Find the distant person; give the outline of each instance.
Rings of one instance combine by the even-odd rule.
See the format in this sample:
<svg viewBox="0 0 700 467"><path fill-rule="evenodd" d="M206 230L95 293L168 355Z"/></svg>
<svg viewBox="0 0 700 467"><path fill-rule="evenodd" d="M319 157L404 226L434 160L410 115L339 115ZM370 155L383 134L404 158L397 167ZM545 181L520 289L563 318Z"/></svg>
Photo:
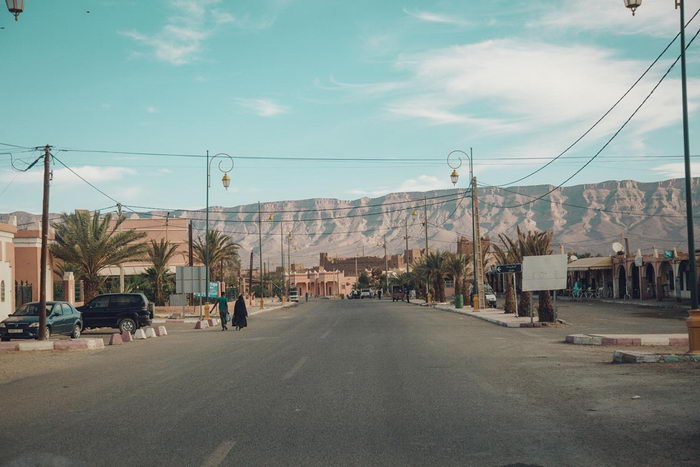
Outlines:
<svg viewBox="0 0 700 467"><path fill-rule="evenodd" d="M308 290L306 293L305 291L305 302L308 302L309 296Z"/></svg>
<svg viewBox="0 0 700 467"><path fill-rule="evenodd" d="M248 314L246 306L245 301L242 295L240 295L235 303L233 317L232 326L235 326L237 330L247 327L247 318Z"/></svg>
<svg viewBox="0 0 700 467"><path fill-rule="evenodd" d="M410 290L409 286L405 286L404 289L404 293L406 300L407 303L410 303Z"/></svg>
<svg viewBox="0 0 700 467"><path fill-rule="evenodd" d="M377 295L379 300L381 300L382 296L382 290L380 290L382 289L378 290Z"/></svg>
<svg viewBox="0 0 700 467"><path fill-rule="evenodd" d="M227 325L229 317L228 308L228 303L226 297L217 297L210 311L211 314L216 306L218 306L220 318L222 329L224 331L228 330Z"/></svg>

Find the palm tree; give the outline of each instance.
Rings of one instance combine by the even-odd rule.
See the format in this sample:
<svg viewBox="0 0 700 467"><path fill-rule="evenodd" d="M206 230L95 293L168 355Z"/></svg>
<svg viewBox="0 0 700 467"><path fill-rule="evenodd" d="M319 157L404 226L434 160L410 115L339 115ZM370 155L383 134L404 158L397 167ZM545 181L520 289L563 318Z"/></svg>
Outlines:
<svg viewBox="0 0 700 467"><path fill-rule="evenodd" d="M230 237L217 230L208 231L209 245L209 264L211 271L212 278L216 278L221 281L225 281L226 271L234 269L237 270L240 268L240 259L238 253L240 245L232 241ZM193 253L196 259L203 264L208 264L205 260L206 254L206 242L200 237L194 241L193 248Z"/></svg>
<svg viewBox="0 0 700 467"><path fill-rule="evenodd" d="M50 245L51 254L65 263L76 273L76 278L84 282L85 292L84 301L88 301L99 293L99 289L105 278L99 275L100 271L106 267L120 264L127 261L139 259L143 256L145 246L144 242L138 242L147 234L130 230L118 231L124 220L121 216L113 220L111 214L107 214L101 217L98 211L93 213L82 211L71 214L62 214L58 222L51 224L55 231L55 242Z"/></svg>
<svg viewBox="0 0 700 467"><path fill-rule="evenodd" d="M469 255L448 252L446 254L445 271L453 277L455 290L455 296L463 293L462 288L464 277L467 276L471 259Z"/></svg>
<svg viewBox="0 0 700 467"><path fill-rule="evenodd" d="M177 244L174 244L164 239L159 239L161 241L151 240L146 252L148 258L153 265L146 270L147 277L152 280L154 287L155 304L161 306L165 304L165 286L171 276L168 265L170 261L175 255L177 251Z"/></svg>
<svg viewBox="0 0 700 467"><path fill-rule="evenodd" d="M507 274L506 279L505 304L505 313L515 313L516 309L516 302L515 285L513 282L513 277L511 274ZM502 238L503 247L495 244L493 245L495 257L499 264L511 264L516 262L511 251L508 248L505 242Z"/></svg>
<svg viewBox="0 0 700 467"><path fill-rule="evenodd" d="M548 255L552 253L551 243L552 239L552 232L533 231L523 233L518 226L516 233L517 237L513 240L504 234L499 235L500 239L507 250L510 260L522 263L523 256L531 256ZM540 291L539 296L538 313L540 321L552 322L554 319L554 313L550 295L548 291ZM518 311L520 316L527 316L530 305L531 297L530 292L522 292Z"/></svg>
<svg viewBox="0 0 700 467"><path fill-rule="evenodd" d="M447 257L446 252L436 252L430 252L425 256L414 266L414 270L417 277L427 277L429 282L433 288L436 302L445 302L445 293L444 280L447 269Z"/></svg>

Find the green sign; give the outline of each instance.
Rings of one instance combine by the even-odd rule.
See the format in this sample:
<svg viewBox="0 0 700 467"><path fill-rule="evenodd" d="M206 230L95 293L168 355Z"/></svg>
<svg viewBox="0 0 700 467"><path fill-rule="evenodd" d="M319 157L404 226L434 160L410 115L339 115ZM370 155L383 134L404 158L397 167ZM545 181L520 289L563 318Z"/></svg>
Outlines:
<svg viewBox="0 0 700 467"><path fill-rule="evenodd" d="M664 258L671 259L672 259L675 257L674 252L673 250L665 250L664 253Z"/></svg>
<svg viewBox="0 0 700 467"><path fill-rule="evenodd" d="M211 281L209 282L209 286L208 293L209 297L218 297L219 295L219 282L215 281Z"/></svg>

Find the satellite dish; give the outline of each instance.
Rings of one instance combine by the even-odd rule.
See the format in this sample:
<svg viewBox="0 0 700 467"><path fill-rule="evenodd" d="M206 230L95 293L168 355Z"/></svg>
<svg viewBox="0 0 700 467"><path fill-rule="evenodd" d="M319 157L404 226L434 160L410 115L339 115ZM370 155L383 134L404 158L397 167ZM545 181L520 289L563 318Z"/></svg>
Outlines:
<svg viewBox="0 0 700 467"><path fill-rule="evenodd" d="M612 249L615 253L619 253L624 252L624 248L622 244L618 242L616 242L612 244Z"/></svg>
<svg viewBox="0 0 700 467"><path fill-rule="evenodd" d="M569 258L572 262L577 260L579 258L575 255L571 255Z"/></svg>

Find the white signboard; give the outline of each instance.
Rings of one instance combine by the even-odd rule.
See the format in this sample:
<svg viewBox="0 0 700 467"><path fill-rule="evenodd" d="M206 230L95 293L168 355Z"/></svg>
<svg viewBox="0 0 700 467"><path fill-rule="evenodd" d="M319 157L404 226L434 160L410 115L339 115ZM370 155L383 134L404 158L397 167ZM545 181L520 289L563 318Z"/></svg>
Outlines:
<svg viewBox="0 0 700 467"><path fill-rule="evenodd" d="M206 294L206 268L203 266L188 267L190 266L176 266L176 294L193 293L197 293Z"/></svg>
<svg viewBox="0 0 700 467"><path fill-rule="evenodd" d="M567 255L545 255L541 256L529 256L523 258L522 269L522 291L540 291L565 289L567 281Z"/></svg>

